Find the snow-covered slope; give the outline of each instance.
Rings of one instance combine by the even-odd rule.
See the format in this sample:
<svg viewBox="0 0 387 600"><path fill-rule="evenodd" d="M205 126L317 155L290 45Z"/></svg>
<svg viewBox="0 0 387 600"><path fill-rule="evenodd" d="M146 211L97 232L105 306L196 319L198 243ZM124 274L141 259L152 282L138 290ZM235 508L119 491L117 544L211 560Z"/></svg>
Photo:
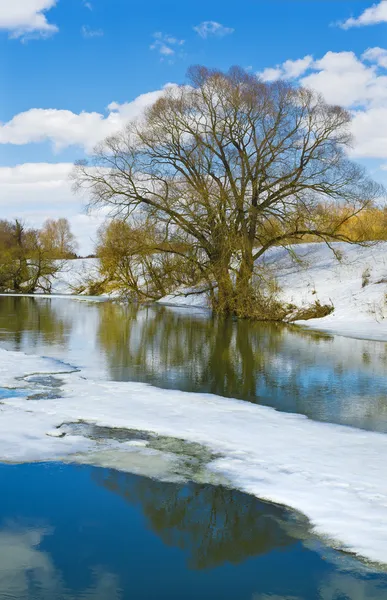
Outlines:
<svg viewBox="0 0 387 600"><path fill-rule="evenodd" d="M76 287L84 283L88 279L98 279L98 272L99 264L97 259L92 259L77 259L64 261L61 271L57 273L52 283L52 294L73 294Z"/></svg>
<svg viewBox="0 0 387 600"><path fill-rule="evenodd" d="M341 254L342 260L338 261L331 249L325 243L303 244L292 247L300 262L294 260L286 249L278 247L268 252L265 258L265 264L272 266L282 291L281 296L283 300L299 307L311 305L317 300L322 304L332 304L334 308L333 313L323 318L299 322L300 324L322 330L354 337L387 341L387 242L381 242L375 245L367 247L337 243L331 245ZM207 298L203 295L187 295L183 292L163 298L161 303L183 306L208 307Z"/></svg>
<svg viewBox="0 0 387 600"><path fill-rule="evenodd" d="M329 332L354 337L387 341L387 241L366 247L337 243L331 245L342 256L340 261L325 243L303 244L292 247L295 254L301 260L297 261L283 248L274 248L265 255L265 264L272 267L282 291L281 296L284 302L292 303L298 307L305 307L312 304L317 300L322 304L331 304L334 308L333 313L323 318L299 322L299 324ZM98 259L79 259L66 262L62 270L53 281L52 294L73 294L76 286L98 277ZM159 303L185 307L208 308L208 298L203 294L192 294L192 290L182 290L174 294L163 298Z"/></svg>

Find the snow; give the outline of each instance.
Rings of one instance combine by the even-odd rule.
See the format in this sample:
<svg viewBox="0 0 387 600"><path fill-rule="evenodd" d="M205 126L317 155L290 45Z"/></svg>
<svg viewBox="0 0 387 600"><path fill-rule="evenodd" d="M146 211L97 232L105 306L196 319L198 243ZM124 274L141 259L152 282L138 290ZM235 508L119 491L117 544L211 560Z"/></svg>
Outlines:
<svg viewBox="0 0 387 600"><path fill-rule="evenodd" d="M99 275L99 263L98 259L76 259L72 260L63 261L63 266L52 281L52 293L61 295L74 294L74 288L84 283L88 279L98 279Z"/></svg>
<svg viewBox="0 0 387 600"><path fill-rule="evenodd" d="M335 243L331 246L343 256L339 262L331 249L324 243L302 244L291 247L298 260L294 260L286 249L279 247L272 248L265 256L264 264L272 267L282 291L281 299L298 307L304 307L312 304L317 300L322 304L334 305L334 312L324 318L298 322L299 325L356 338L387 341L387 242L382 242L367 247L342 243ZM208 300L205 294L193 295L191 289L178 291L174 294L163 298L160 303L169 305L208 308Z"/></svg>
<svg viewBox="0 0 387 600"><path fill-rule="evenodd" d="M14 387L16 382L27 374L38 374L67 373L75 369L71 366L59 360L26 355L18 352L0 350L0 383L2 387ZM20 387L21 383L15 387Z"/></svg>
<svg viewBox="0 0 387 600"><path fill-rule="evenodd" d="M102 450L103 464L109 463L108 449L139 451L139 447L108 440L102 443L81 435L79 431L58 437L58 428L64 423L79 421L107 427L134 429L182 439L201 444L222 456L209 464L209 468L231 481L233 486L262 498L293 507L308 516L318 534L328 537L337 545L375 562L387 563L387 528L380 525L387 522L387 487L385 459L387 452L387 435L311 421L299 415L285 414L269 408L210 395L158 389L145 384L86 379L79 373L63 373L65 366L53 361L0 350L0 383L23 374L62 370L62 397L40 400L11 396L0 405L0 460L12 462L61 459L76 460L81 453L98 465L98 451ZM16 387L33 385L28 379L14 382Z"/></svg>

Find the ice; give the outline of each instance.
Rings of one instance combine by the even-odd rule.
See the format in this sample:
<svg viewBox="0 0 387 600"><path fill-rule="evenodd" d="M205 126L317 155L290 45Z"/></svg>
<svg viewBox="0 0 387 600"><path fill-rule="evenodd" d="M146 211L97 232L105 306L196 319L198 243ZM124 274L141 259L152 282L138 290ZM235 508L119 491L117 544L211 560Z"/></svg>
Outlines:
<svg viewBox="0 0 387 600"><path fill-rule="evenodd" d="M220 455L208 465L214 472L225 477L236 487L262 498L292 507L308 516L319 534L329 537L337 545L373 561L387 563L387 520L386 435L311 421L301 416L281 413L269 408L210 395L159 389L145 384L124 382L111 382L87 379L77 373L61 374L63 397L41 400L34 400L18 397L5 398L0 406L0 460L14 462L62 459L70 460L81 454L90 454L89 460L99 461L93 453L103 452L101 465L108 460L107 450L115 447L122 452L124 447L116 441L91 439L82 435L78 429L59 437L51 435L63 424L81 422L103 427L140 430L200 444ZM0 350L0 363L7 378L31 372L47 372L50 367L56 370L57 364L41 359ZM115 465L118 469L122 460L116 460Z"/></svg>
<svg viewBox="0 0 387 600"><path fill-rule="evenodd" d="M16 352L0 350L0 387L21 387L21 382L16 386L15 380L22 378L27 375L43 374L64 373L74 370L74 367L55 359L30 356Z"/></svg>

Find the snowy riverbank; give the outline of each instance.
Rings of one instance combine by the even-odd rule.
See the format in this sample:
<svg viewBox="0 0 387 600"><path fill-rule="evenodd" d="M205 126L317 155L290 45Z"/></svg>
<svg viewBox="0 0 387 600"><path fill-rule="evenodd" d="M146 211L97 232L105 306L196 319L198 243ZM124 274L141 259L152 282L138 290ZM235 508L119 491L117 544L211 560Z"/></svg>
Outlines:
<svg viewBox="0 0 387 600"><path fill-rule="evenodd" d="M265 263L273 268L282 291L281 298L285 301L303 307L313 304L317 299L321 304L331 304L335 308L331 314L323 318L297 322L304 326L351 337L387 341L387 241L369 247L365 247L340 243L331 244L342 255L340 262L325 243L303 244L293 247L295 255L301 262L294 260L284 248L273 248L266 256ZM177 306L208 307L208 301L205 295L187 295L183 292L163 298L160 302Z"/></svg>
<svg viewBox="0 0 387 600"><path fill-rule="evenodd" d="M337 243L331 245L342 257L340 262L329 247L323 243L296 245L293 249L298 262L283 248L274 248L266 254L265 263L273 269L281 289L281 300L304 308L317 300L322 304L332 305L335 310L329 315L323 318L297 322L302 326L356 338L387 341L387 241L367 247ZM88 279L98 278L98 259L78 259L67 262L62 270L53 281L52 294L72 294L76 288ZM203 294L192 294L192 290L181 290L177 293L163 298L159 303L179 307L209 308L208 298Z"/></svg>

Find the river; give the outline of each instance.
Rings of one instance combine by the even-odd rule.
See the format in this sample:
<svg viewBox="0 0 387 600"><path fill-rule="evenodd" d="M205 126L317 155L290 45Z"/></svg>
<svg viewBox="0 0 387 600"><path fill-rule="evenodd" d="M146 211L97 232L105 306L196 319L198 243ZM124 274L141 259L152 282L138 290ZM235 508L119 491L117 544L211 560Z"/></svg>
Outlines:
<svg viewBox="0 0 387 600"><path fill-rule="evenodd" d="M7 461L0 465L0 598L15 600L78 599L141 600L145 599L304 600L385 600L387 596L386 566L361 560L351 553L335 550L335 543L315 530L307 518L296 509L264 500L235 489L230 480L208 476L205 469L212 458L210 451L192 443L174 442L172 438L159 435L150 440L150 458L162 449L180 457L179 468L153 471L138 460L131 473L114 464L95 466L93 459L53 461ZM216 318L206 311L62 299L4 297L0 299L0 348L60 360L81 372L83 378L95 382L142 382L162 389L216 395L226 411L235 398L251 405L271 407L282 413L303 415L309 421L343 426L367 435L387 433L387 344L315 333L297 328ZM139 443L148 435L93 426L82 421L64 424L63 435L70 430L95 440L117 439ZM50 378L50 392L32 403L49 402L55 395L55 377ZM3 388L0 394L10 400L20 392Z"/></svg>

